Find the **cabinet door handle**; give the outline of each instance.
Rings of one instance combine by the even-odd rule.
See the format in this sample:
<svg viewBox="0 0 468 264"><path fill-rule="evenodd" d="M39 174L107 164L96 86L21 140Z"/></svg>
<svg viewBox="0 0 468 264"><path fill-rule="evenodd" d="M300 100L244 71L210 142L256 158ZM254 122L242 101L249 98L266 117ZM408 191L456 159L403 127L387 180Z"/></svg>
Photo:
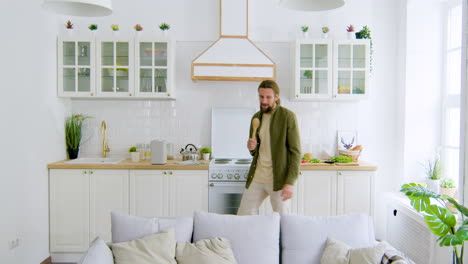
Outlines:
<svg viewBox="0 0 468 264"><path fill-rule="evenodd" d="M83 171L84 174L87 174L87 171Z"/></svg>
<svg viewBox="0 0 468 264"><path fill-rule="evenodd" d="M165 171L162 173L165 175L168 173Z"/></svg>
<svg viewBox="0 0 468 264"><path fill-rule="evenodd" d="M129 96L132 96L132 93L129 93Z"/></svg>
<svg viewBox="0 0 468 264"><path fill-rule="evenodd" d="M212 183L209 184L210 187L214 187L214 184Z"/></svg>
<svg viewBox="0 0 468 264"><path fill-rule="evenodd" d="M169 174L172 175L174 173L171 171L169 171Z"/></svg>
<svg viewBox="0 0 468 264"><path fill-rule="evenodd" d="M342 175L342 172L340 171L339 170L338 175Z"/></svg>
<svg viewBox="0 0 468 264"><path fill-rule="evenodd" d="M93 171L91 170L90 169L89 174L93 174Z"/></svg>

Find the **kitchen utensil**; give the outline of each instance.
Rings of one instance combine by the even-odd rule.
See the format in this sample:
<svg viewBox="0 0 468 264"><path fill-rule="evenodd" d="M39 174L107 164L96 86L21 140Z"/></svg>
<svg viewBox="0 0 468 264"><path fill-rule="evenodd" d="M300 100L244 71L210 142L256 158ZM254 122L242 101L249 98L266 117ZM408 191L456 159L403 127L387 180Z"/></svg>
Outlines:
<svg viewBox="0 0 468 264"><path fill-rule="evenodd" d="M252 126L253 132L251 138L251 139L255 139L256 137L256 132L260 124L260 120L258 118L254 118L252 121Z"/></svg>
<svg viewBox="0 0 468 264"><path fill-rule="evenodd" d="M184 147L186 148L181 148L180 154L182 155L182 159L183 161L188 160L198 160L199 158L198 150L195 145L191 144L188 144Z"/></svg>

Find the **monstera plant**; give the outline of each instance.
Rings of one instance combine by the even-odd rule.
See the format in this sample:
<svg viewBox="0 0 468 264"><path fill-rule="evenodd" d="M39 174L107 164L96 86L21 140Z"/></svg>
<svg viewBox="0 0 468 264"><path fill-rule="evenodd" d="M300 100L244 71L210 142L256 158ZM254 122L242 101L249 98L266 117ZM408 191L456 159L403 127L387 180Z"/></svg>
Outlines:
<svg viewBox="0 0 468 264"><path fill-rule="evenodd" d="M452 197L434 192L426 188L426 184L412 183L402 185L400 191L406 195L410 200L413 207L416 211L423 214L425 222L432 233L440 237L438 239L440 246L453 246L453 264L463 264L464 241L468 240L468 220L464 220L468 215L468 208L467 208L460 204ZM460 212L460 218L457 222L457 218L448 208L449 203Z"/></svg>

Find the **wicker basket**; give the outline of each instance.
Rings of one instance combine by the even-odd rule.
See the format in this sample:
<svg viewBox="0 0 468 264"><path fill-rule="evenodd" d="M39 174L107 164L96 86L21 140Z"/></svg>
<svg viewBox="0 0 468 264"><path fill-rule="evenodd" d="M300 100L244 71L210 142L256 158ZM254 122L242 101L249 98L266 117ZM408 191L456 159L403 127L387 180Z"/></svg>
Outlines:
<svg viewBox="0 0 468 264"><path fill-rule="evenodd" d="M356 151L350 150L338 150L339 155L350 157L353 161L358 161L360 154L362 150L362 149L360 150L354 150Z"/></svg>

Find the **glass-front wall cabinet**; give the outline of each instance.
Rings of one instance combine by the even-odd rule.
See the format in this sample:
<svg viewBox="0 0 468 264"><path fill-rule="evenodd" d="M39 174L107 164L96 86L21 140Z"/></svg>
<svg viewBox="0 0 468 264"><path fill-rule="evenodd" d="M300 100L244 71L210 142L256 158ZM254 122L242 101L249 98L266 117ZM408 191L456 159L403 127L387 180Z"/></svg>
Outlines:
<svg viewBox="0 0 468 264"><path fill-rule="evenodd" d="M291 97L297 100L309 100L360 99L366 96L368 92L368 83L370 68L370 62L369 51L370 49L369 40L350 40L336 41L325 39L317 40L297 40L294 44L294 56L295 60L294 75L294 93Z"/></svg>
<svg viewBox="0 0 468 264"><path fill-rule="evenodd" d="M88 97L94 95L94 64L93 66L94 58L94 43L89 39L73 39L61 38L58 42L58 92L59 96L76 97Z"/></svg>
<svg viewBox="0 0 468 264"><path fill-rule="evenodd" d="M335 44L335 62L334 69L335 79L334 88L336 98L341 99L339 98L346 99L346 98L353 99L364 97L368 92L368 76L370 71L369 46L369 40L351 40L344 42L339 42Z"/></svg>
<svg viewBox="0 0 468 264"><path fill-rule="evenodd" d="M172 63L170 54L172 49L171 42L163 41L138 40L136 46L136 69L137 73L136 82L136 92L138 96L147 97L171 97L171 80L170 75L172 72Z"/></svg>
<svg viewBox="0 0 468 264"><path fill-rule="evenodd" d="M296 53L300 56L296 58L295 77L295 86L294 97L297 99L325 99L331 97L332 87L332 75L331 66L332 62L331 51L331 41L325 40L318 40L314 41L303 40L296 42Z"/></svg>
<svg viewBox="0 0 468 264"><path fill-rule="evenodd" d="M97 87L99 96L121 97L122 96L133 96L133 42L128 40L100 40L97 45L98 67L98 78Z"/></svg>

